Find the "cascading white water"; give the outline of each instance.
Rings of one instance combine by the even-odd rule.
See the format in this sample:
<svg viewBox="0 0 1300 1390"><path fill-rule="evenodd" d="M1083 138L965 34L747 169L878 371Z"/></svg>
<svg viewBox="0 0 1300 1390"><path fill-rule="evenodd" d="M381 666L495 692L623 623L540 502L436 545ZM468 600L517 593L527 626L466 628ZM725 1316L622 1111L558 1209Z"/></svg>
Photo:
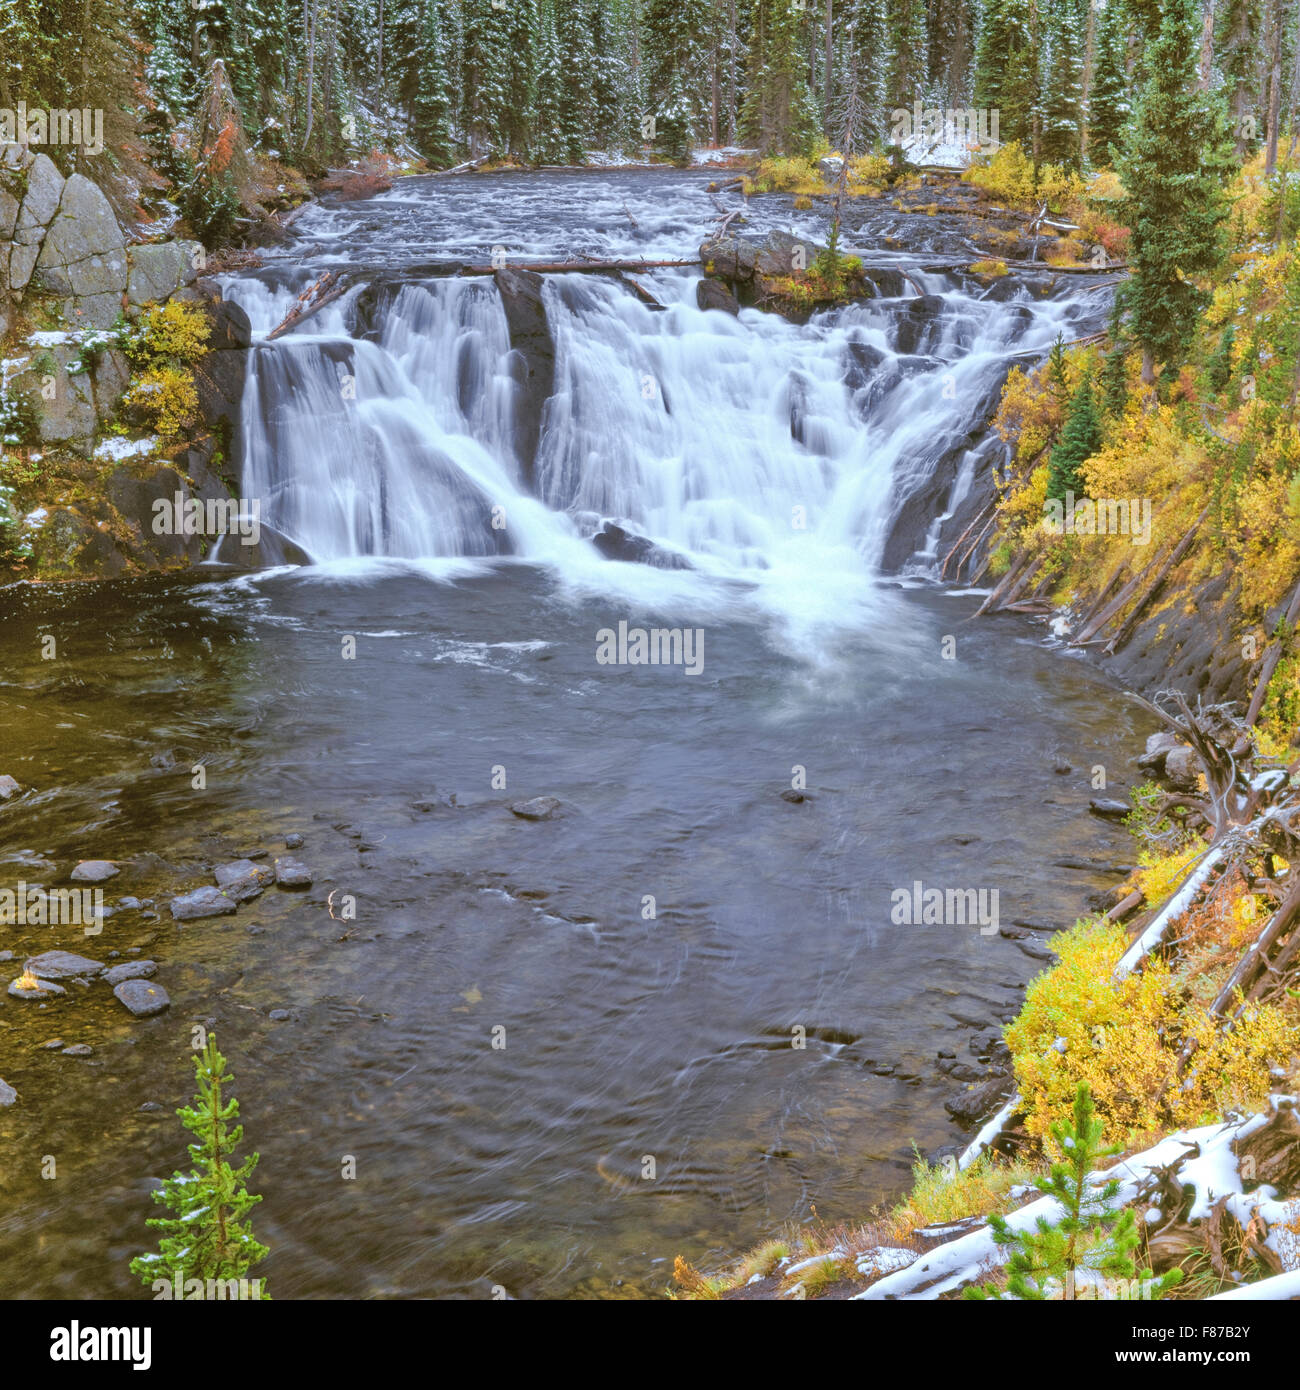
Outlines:
<svg viewBox="0 0 1300 1390"><path fill-rule="evenodd" d="M668 310L654 313L614 280L578 275L548 279L544 298L556 348L556 386L544 414L534 497L524 487L511 439L516 376L503 307L491 280L435 280L403 286L383 311L377 343L350 337L347 299L319 316L311 333L292 334L255 350L243 417L246 494L262 499L265 518L320 561L372 555L413 558L492 555L507 549L528 558L576 560L598 517L614 518L689 556L696 567L728 573L794 567L807 577L848 567L873 570L897 499L928 477L939 459L980 424L1011 351L1045 352L1065 324L1060 304L988 303L926 276L922 287L945 301L919 331L921 355L899 351L903 300L867 300L799 326L754 310L733 318L694 306L694 278L676 273L654 283ZM295 296L246 279L227 288L263 334L284 316Z"/></svg>

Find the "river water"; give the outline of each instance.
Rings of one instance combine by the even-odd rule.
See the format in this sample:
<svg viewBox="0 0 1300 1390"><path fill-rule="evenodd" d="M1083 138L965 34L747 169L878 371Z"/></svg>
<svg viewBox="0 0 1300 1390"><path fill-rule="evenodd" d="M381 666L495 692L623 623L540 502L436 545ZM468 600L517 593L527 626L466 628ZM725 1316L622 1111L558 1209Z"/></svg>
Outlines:
<svg viewBox="0 0 1300 1390"><path fill-rule="evenodd" d="M514 380L501 307L485 284L408 284L364 343L348 296L302 331L258 350L244 427L245 492L319 563L307 568L0 590L0 769L34 790L0 812L0 882L59 883L81 857L120 861L109 895L157 899L161 920L122 909L91 939L71 928L3 927L13 959L50 947L156 959L172 1009L137 1023L96 983L45 1005L0 997L0 1072L22 1099L0 1114L0 1294L11 1297L139 1297L126 1262L151 1245L149 1181L182 1165L186 1136L171 1113L191 1092L191 1027L208 1021L230 1061L263 1202L253 1214L273 1295L292 1297L661 1296L677 1253L701 1265L762 1238L786 1220L855 1219L906 1187L911 1151L955 1141L934 1059L999 1026L1040 964L996 932L892 923L891 894L914 884L998 892L1000 922L1069 923L1128 853L1125 835L1085 814L1096 764L1120 787L1147 720L1091 670L1050 650L1016 619L969 623L978 598L927 583L919 553L902 581L880 573L880 551L900 492L978 419L1009 351L1045 349L1074 311L1055 302L998 303L919 266L945 248L913 236L907 264L947 301L944 321L920 352L896 352L895 307L878 301L794 327L771 318L698 313L688 273L638 276L668 308L654 314L614 282L574 276L546 288L559 359L533 496L503 425ZM365 204L305 211L294 244L227 289L265 334L307 280L330 264L392 269L447 256L690 255L713 206L698 175L587 174L412 180ZM244 849L279 851L294 832L316 880L305 894L273 890L228 917L176 927L164 904ZM698 630L701 667L602 665L597 634L620 625ZM585 538L607 517L690 559L685 572L603 560ZM863 395L840 367L850 342L875 347L888 369ZM562 803L551 820L521 820L507 804L543 795ZM485 553L483 511L501 505L508 522L497 554ZM85 1059L42 1047L54 1037L95 1048ZM339 407L338 362L349 365L356 398ZM810 213L794 229L825 235Z"/></svg>

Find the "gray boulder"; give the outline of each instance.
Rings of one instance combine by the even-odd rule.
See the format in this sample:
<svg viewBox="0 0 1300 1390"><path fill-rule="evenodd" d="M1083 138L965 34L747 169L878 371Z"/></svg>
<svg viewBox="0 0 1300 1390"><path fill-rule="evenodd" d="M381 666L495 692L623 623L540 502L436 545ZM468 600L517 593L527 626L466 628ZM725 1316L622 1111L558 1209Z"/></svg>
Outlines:
<svg viewBox="0 0 1300 1390"><path fill-rule="evenodd" d="M190 270L193 279L190 261L182 243L167 242L133 247L127 251L128 271L127 294L129 302L136 307L166 300L186 283L186 272Z"/></svg>
<svg viewBox="0 0 1300 1390"><path fill-rule="evenodd" d="M97 976L103 973L106 967L103 963L68 951L54 950L27 959L24 966L29 972L43 980L56 980L82 976Z"/></svg>
<svg viewBox="0 0 1300 1390"><path fill-rule="evenodd" d="M20 794L22 786L10 775L0 775L0 801L6 801Z"/></svg>
<svg viewBox="0 0 1300 1390"><path fill-rule="evenodd" d="M274 863L275 881L279 886L289 889L311 888L313 881L312 871L304 864L291 856L277 857Z"/></svg>
<svg viewBox="0 0 1300 1390"><path fill-rule="evenodd" d="M112 861L90 860L79 862L72 871L70 877L73 882L102 883L116 876L120 872Z"/></svg>
<svg viewBox="0 0 1300 1390"><path fill-rule="evenodd" d="M114 987L114 995L135 1017L149 1017L170 1008L170 999L161 985L151 984L142 979L128 979Z"/></svg>
<svg viewBox="0 0 1300 1390"><path fill-rule="evenodd" d="M37 350L25 369L12 379L12 391L38 415L40 440L47 444L59 443L73 446L84 452L89 448L97 429L97 416L90 377L84 373L70 373L68 368L80 359L80 349L76 344L64 343ZM46 399L47 377L53 378L52 398Z"/></svg>
<svg viewBox="0 0 1300 1390"><path fill-rule="evenodd" d="M250 900L258 896L275 881L275 875L270 868L248 859L240 859L217 866L215 876L219 888L229 897L241 902Z"/></svg>
<svg viewBox="0 0 1300 1390"><path fill-rule="evenodd" d="M536 821L550 819L560 810L561 802L553 797L544 796L511 803L509 808L515 816L528 820Z"/></svg>
<svg viewBox="0 0 1300 1390"><path fill-rule="evenodd" d="M174 921L183 922L236 913L238 905L234 899L221 892L218 888L209 885L171 899L170 908Z"/></svg>
<svg viewBox="0 0 1300 1390"><path fill-rule="evenodd" d="M1190 790L1196 787L1201 773L1201 764L1194 750L1189 747L1180 746L1169 751L1165 757L1163 769L1165 778L1176 787L1185 790Z"/></svg>
<svg viewBox="0 0 1300 1390"><path fill-rule="evenodd" d="M129 979L146 979L152 977L157 971L156 962L145 959L128 962L112 967L106 971L103 977L107 983L114 987Z"/></svg>

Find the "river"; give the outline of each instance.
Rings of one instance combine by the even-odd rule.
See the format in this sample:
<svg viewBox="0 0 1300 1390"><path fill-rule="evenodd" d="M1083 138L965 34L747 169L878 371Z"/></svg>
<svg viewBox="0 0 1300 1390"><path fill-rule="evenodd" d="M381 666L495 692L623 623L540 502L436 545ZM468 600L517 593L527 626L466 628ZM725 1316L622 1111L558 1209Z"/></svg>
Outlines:
<svg viewBox="0 0 1300 1390"><path fill-rule="evenodd" d="M109 897L155 898L160 918L121 909L93 939L68 928L4 927L14 958L51 947L156 959L172 1009L138 1023L97 983L44 1005L0 997L0 1071L22 1100L0 1114L0 1290L6 1297L144 1297L126 1262L152 1245L150 1181L182 1165L186 1135L171 1113L192 1092L191 1027L207 1020L229 1058L263 1201L252 1213L274 1297L658 1297L678 1253L703 1266L795 1219L855 1220L906 1188L911 1154L959 1138L941 1104L957 1087L934 1064L1008 1018L1041 961L979 926L895 925L891 895L914 884L998 892L1000 923L1068 924L1130 853L1125 833L1086 815L1094 765L1106 767L1114 796L1150 723L1107 682L1011 617L971 624L978 597L934 583L925 547L888 575L881 560L901 496L966 437L965 482L991 445L977 431L1010 351L1042 351L1076 319L1067 302L992 299L923 265L946 248L914 232L905 261L947 308L929 342L897 352L897 305L877 299L794 326L772 317L699 312L690 271L638 276L666 308L655 313L614 280L578 275L547 282L557 375L530 488L506 426L517 369L491 282L419 280L410 267L447 256L692 256L713 205L697 174L586 173L409 180L368 203L307 209L289 246L225 286L263 335L321 269L361 264L408 275L377 323L357 320L355 292L255 357L243 428L244 491L315 565L0 590L0 769L36 790L0 812L0 881L59 883L82 857L119 861ZM269 892L227 917L176 927L165 902L246 849L279 852L293 833L316 879L308 893ZM603 665L599 634L623 624L700 632L699 665ZM678 571L603 559L586 537L613 518L691 564ZM854 342L887 365L864 386L845 379ZM549 820L520 819L508 803L546 795L561 805ZM94 1046L84 1059L42 1047L53 1037ZM883 241L884 210L857 242ZM793 229L824 237L815 213Z"/></svg>

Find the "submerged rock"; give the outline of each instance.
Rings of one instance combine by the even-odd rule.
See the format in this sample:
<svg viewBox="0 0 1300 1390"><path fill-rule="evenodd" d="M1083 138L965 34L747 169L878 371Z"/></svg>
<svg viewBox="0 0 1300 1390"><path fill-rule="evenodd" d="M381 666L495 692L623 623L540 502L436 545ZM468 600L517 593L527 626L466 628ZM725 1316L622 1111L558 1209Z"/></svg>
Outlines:
<svg viewBox="0 0 1300 1390"><path fill-rule="evenodd" d="M1089 802L1089 810L1093 814L1104 819L1121 820L1127 817L1133 809L1126 803L1118 800L1094 798Z"/></svg>
<svg viewBox="0 0 1300 1390"><path fill-rule="evenodd" d="M275 874L270 868L245 858L236 860L217 866L214 873L218 887L229 897L241 902L250 900L258 896L275 881Z"/></svg>
<svg viewBox="0 0 1300 1390"><path fill-rule="evenodd" d="M150 978L157 972L157 965L153 960L145 959L123 963L107 970L104 976L105 981L114 987L127 980Z"/></svg>
<svg viewBox="0 0 1300 1390"><path fill-rule="evenodd" d="M27 959L25 966L30 973L44 980L55 980L79 976L97 976L104 973L106 966L101 962L68 951L54 950Z"/></svg>
<svg viewBox="0 0 1300 1390"><path fill-rule="evenodd" d="M112 861L91 860L79 862L72 871L70 877L72 882L102 883L118 875L119 871Z"/></svg>
<svg viewBox="0 0 1300 1390"><path fill-rule="evenodd" d="M21 793L21 785L10 775L0 775L0 801L6 801Z"/></svg>
<svg viewBox="0 0 1300 1390"><path fill-rule="evenodd" d="M236 901L213 886L205 886L171 899L170 908L174 920L181 922L232 914L238 910Z"/></svg>
<svg viewBox="0 0 1300 1390"><path fill-rule="evenodd" d="M79 1057L89 1056L93 1054L93 1049L90 1045L84 1044L75 1044L62 1048L62 1055L68 1056Z"/></svg>
<svg viewBox="0 0 1300 1390"><path fill-rule="evenodd" d="M36 1000L61 996L66 994L66 990L62 986L50 981L37 978L35 985L29 989L21 986L18 979L13 980L8 987L7 993L12 997L22 1000Z"/></svg>
<svg viewBox="0 0 1300 1390"><path fill-rule="evenodd" d="M274 869L275 883L281 887L291 889L303 889L312 887L313 877L311 870L300 861L290 856L275 858Z"/></svg>
<svg viewBox="0 0 1300 1390"><path fill-rule="evenodd" d="M161 1012L170 1007L170 999L161 985L150 984L140 979L131 979L118 984L114 989L114 994L123 1005L136 1017L148 1017Z"/></svg>
<svg viewBox="0 0 1300 1390"><path fill-rule="evenodd" d="M509 808L514 815L523 819L535 821L550 819L559 811L562 803L554 797L542 796L527 800L510 803Z"/></svg>
<svg viewBox="0 0 1300 1390"><path fill-rule="evenodd" d="M284 842L286 848L290 850L300 848L304 845L304 837L300 834L294 833L286 836Z"/></svg>
<svg viewBox="0 0 1300 1390"><path fill-rule="evenodd" d="M1 1078L0 1080L0 1107L5 1107L13 1105L17 1101L18 1097L17 1092Z"/></svg>

